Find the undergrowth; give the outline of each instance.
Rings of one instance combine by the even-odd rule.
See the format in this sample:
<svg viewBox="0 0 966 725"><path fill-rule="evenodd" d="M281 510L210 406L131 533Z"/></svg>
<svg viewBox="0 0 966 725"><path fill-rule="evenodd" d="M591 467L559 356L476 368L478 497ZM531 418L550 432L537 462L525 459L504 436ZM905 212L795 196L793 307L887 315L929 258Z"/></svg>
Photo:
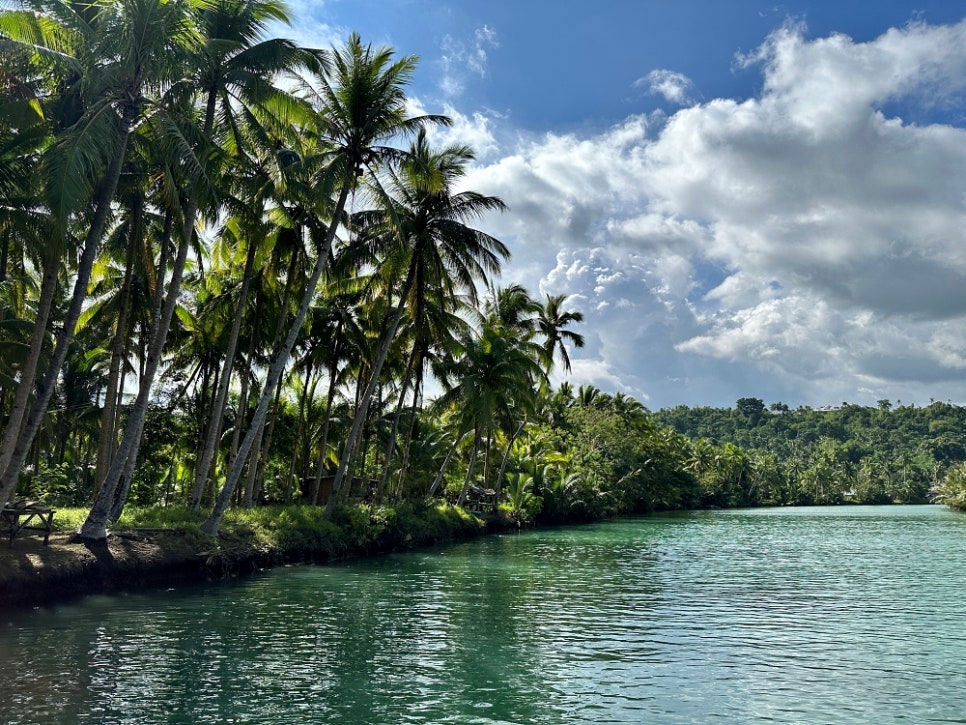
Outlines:
<svg viewBox="0 0 966 725"><path fill-rule="evenodd" d="M279 551L325 559L341 557L351 553L364 553L420 546L477 535L487 528L484 521L463 509L444 503L429 505L404 504L396 507L361 504L344 506L336 509L331 519L324 518L324 508L298 505L283 505L231 510L225 513L218 542L202 535L199 529L207 513L180 507L128 507L111 529L118 532L169 531L197 541L199 545L216 545ZM79 530L89 511L83 508L58 508L52 524L56 531L67 532Z"/></svg>

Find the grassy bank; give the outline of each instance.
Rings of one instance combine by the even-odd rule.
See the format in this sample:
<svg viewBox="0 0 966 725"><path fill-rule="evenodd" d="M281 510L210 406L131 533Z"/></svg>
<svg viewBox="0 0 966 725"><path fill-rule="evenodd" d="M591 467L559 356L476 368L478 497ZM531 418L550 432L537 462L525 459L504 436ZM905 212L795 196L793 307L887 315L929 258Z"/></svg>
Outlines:
<svg viewBox="0 0 966 725"><path fill-rule="evenodd" d="M266 507L229 513L218 540L205 536L199 529L204 515L182 509L156 507L126 510L106 542L80 541L74 533L86 515L85 509L58 510L54 518L54 533L45 547L40 536L24 533L12 542L0 544L0 605L39 605L89 593L125 590L236 576L283 563L300 562L324 562L425 546L447 541L469 538L516 525L504 512L481 518L459 508L444 504L424 507L403 506L396 508L360 505L341 509L330 519L324 519L320 508L300 506Z"/></svg>

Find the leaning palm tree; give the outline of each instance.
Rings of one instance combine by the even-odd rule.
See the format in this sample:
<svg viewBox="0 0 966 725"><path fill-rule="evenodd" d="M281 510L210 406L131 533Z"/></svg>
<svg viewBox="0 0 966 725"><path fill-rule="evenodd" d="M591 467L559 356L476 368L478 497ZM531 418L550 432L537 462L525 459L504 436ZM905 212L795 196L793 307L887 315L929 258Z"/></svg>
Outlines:
<svg viewBox="0 0 966 725"><path fill-rule="evenodd" d="M405 91L416 65L416 57L409 56L393 61L393 50L364 45L357 34L352 34L344 47L332 53L330 72L319 76L318 89L305 85L317 106L315 128L307 129L310 141L314 138L322 164L317 175L314 199L306 199L302 220L317 250L315 263L284 341L276 351L252 423L241 444L212 510L201 528L207 535L217 535L221 521L240 478L246 457L267 414L273 391L281 378L314 298L318 283L325 268L350 195L362 176L399 157L401 151L387 144L401 135L412 133L429 123L450 123L446 117L429 115L413 117L408 113Z"/></svg>
<svg viewBox="0 0 966 725"><path fill-rule="evenodd" d="M309 502L314 504L318 502L322 480L330 460L330 436L333 422L338 423L336 396L339 390L349 377L351 359L362 349L364 333L359 314L361 291L352 285L350 289L343 289L344 284L335 284L322 296L316 330L322 333L319 340L313 346L312 355L318 358L316 363L326 371L327 387L321 431L317 439L318 456L308 494Z"/></svg>
<svg viewBox="0 0 966 725"><path fill-rule="evenodd" d="M150 326L149 313L156 279L151 263L152 230L157 228L159 221L149 202L149 184L140 164L129 164L133 169L127 174L119 194L120 218L104 246L104 251L91 280L88 305L81 318L81 326L87 321L98 322L105 331L105 344L109 344L111 354L100 424L98 450L94 478L96 491L100 486L114 457L117 445L117 433L124 382L136 329L147 330Z"/></svg>
<svg viewBox="0 0 966 725"><path fill-rule="evenodd" d="M234 313L231 318L230 329L224 350L218 388L208 409L206 430L195 468L194 482L188 500L188 506L193 510L199 508L203 491L216 456L218 444L222 430L228 396L244 319L249 309L249 294L255 274L256 259L263 255L266 242L274 241L275 237L270 232L271 226L262 212L266 199L265 194L258 193L248 196L249 203L255 208L242 210L222 227L220 237L222 242L244 250L244 263L237 289L232 289L231 302ZM251 174L245 178L258 178L258 174ZM231 270L230 263L224 270L228 274Z"/></svg>
<svg viewBox="0 0 966 725"><path fill-rule="evenodd" d="M200 199L208 199L215 213L214 197L217 193L211 180L225 162L214 151L219 140L227 151L241 151L232 117L237 103L250 115L257 115L259 111L286 119L301 107L290 96L272 85L271 80L276 74L304 67L316 72L322 68L322 55L301 50L290 41L274 40L258 42L274 21L288 21L284 5L274 0L220 0L202 4L195 20L200 40L193 58L195 73L173 88L166 99L175 108L181 108L197 94L204 111L199 135L196 127L167 124L165 138L172 138L188 170L182 207L180 240L165 299L153 336L146 369L117 455L81 532L87 538L104 538L108 519L119 514L132 479L153 383L177 302L189 248L193 242L195 222L201 208ZM196 138L193 149L186 153L184 139ZM227 129L227 133L216 134L216 119Z"/></svg>
<svg viewBox="0 0 966 725"><path fill-rule="evenodd" d="M409 323L410 346L407 364L401 383L393 430L384 457L386 463L379 491L385 491L390 474L395 473L390 465L397 442L398 425L404 422L407 391L411 390L411 403L404 438L400 445L401 459L396 467L397 483L394 489L398 492L403 490L409 460L410 448L419 420L423 385L426 369L433 360L440 359L459 337L467 331L469 324L466 319L469 309L466 297L446 295L438 286L416 284L414 288L413 300ZM421 294L416 294L416 290L422 290Z"/></svg>
<svg viewBox="0 0 966 725"><path fill-rule="evenodd" d="M39 384L37 394L22 426L9 424L0 449L0 500L7 500L14 489L28 449L40 427L82 311L90 275L104 235L131 135L149 113L153 101L166 86L183 74L183 62L194 37L184 4L161 0L120 0L80 3L63 0L22 0L22 9L0 13L0 36L21 47L30 49L37 67L51 70L62 83L67 100L60 107L63 120L70 122L45 152L42 164L48 207L59 228L65 229L91 206L71 298L57 338L54 352ZM23 409L16 409L12 415L23 420ZM22 379L19 384L33 386L34 380Z"/></svg>
<svg viewBox="0 0 966 725"><path fill-rule="evenodd" d="M403 279L395 295L397 303L390 322L384 330L347 440L343 450L326 513L331 514L354 452L384 365L406 309L415 309L431 288L446 290L446 296L475 295L476 282L486 282L488 275L498 272L502 262L510 253L503 243L486 233L468 226L466 222L493 211L504 211L505 205L499 198L468 191L455 192L454 187L465 175L466 165L475 157L467 146L450 146L437 151L430 147L425 132L421 130L399 167L388 171L388 183L376 189L382 208L356 215L362 230L362 242L385 248L382 265L390 271L389 276Z"/></svg>
<svg viewBox="0 0 966 725"><path fill-rule="evenodd" d="M36 89L19 71L17 60L25 64L24 53L2 52L0 63L6 67L0 75L0 296L0 402L7 424L0 452L0 473L9 458L33 389L33 382L47 346L50 318L60 277L63 240L42 204L42 187L34 170L51 138L51 128L39 104ZM36 295L30 294L40 283Z"/></svg>

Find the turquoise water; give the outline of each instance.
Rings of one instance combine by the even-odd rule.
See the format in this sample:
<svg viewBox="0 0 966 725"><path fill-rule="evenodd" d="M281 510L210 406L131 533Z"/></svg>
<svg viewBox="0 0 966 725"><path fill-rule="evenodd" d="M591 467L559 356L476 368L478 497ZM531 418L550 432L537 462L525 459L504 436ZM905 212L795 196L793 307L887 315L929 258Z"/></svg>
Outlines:
<svg viewBox="0 0 966 725"><path fill-rule="evenodd" d="M575 528L500 536L449 547L334 566L285 568L236 582L173 591L90 598L52 608L0 614L0 723L907 723L966 722L966 516L937 507L865 507L716 511L642 518Z"/></svg>

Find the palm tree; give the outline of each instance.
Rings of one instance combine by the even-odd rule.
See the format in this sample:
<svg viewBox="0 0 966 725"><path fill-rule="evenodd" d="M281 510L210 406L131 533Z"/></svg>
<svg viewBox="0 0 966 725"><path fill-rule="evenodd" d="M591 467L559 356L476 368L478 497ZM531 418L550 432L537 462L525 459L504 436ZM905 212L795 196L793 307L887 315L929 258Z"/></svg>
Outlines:
<svg viewBox="0 0 966 725"><path fill-rule="evenodd" d="M111 355L100 425L98 451L94 481L97 488L102 484L115 452L119 408L136 325L145 330L150 327L149 314L153 293L146 249L151 246L151 228L156 222L148 206L147 191L140 178L143 174L131 174L137 178L120 194L124 217L114 230L105 246L105 256L91 280L90 302L81 319L81 325L87 319L100 321L110 342Z"/></svg>
<svg viewBox="0 0 966 725"><path fill-rule="evenodd" d="M467 297L449 295L437 284L421 283L425 278L419 274L413 286L406 335L408 350L406 365L402 375L393 427L384 456L385 465L379 488L380 493L385 491L390 475L396 472L398 476L397 492L402 490L408 462L410 445L417 426L425 373L427 365L451 348L455 340L468 329L468 322L460 313L469 312ZM405 426L405 438L399 446L402 459L394 469L391 465L396 448L400 424ZM411 406L406 409L407 395L411 396Z"/></svg>
<svg viewBox="0 0 966 725"><path fill-rule="evenodd" d="M361 338L364 334L359 317L361 291L343 277L327 286L318 305L312 309L311 328L303 347L301 366L310 365L324 371L327 379L327 387L320 432L314 439L314 447L318 454L308 495L310 504L318 503L322 478L330 461L330 436L332 424L338 416L336 410L336 395L349 377L349 361L362 346ZM303 475L308 476L310 472L306 470Z"/></svg>
<svg viewBox="0 0 966 725"><path fill-rule="evenodd" d="M428 368L445 360L453 359L458 339L469 331L469 324L465 318L470 311L468 302L464 297L449 298L438 295L426 295L426 299L421 302L417 300L416 308L412 313L412 345L409 369L406 374L412 378L412 411L404 440L401 447L403 458L399 466L396 488L397 495L405 490L405 478L407 474L413 438L418 430L421 415L425 376ZM405 402L401 396L400 406ZM416 289L422 288L417 284Z"/></svg>
<svg viewBox="0 0 966 725"><path fill-rule="evenodd" d="M452 189L465 174L466 165L475 157L467 146L452 146L436 151L430 148L424 130L420 131L398 169L389 170L388 190L380 185L377 194L384 208L356 215L363 229L361 242L387 247L383 264L393 279L393 269L400 269L403 280L396 297L398 301L390 322L384 331L351 429L343 451L326 512L331 513L354 451L383 367L405 311L418 308L431 288L445 291L446 296L475 294L475 283L498 271L501 261L509 257L509 251L500 241L485 233L467 226L465 222L491 211L502 211L506 207L500 199L467 191L457 193Z"/></svg>
<svg viewBox="0 0 966 725"><path fill-rule="evenodd" d="M435 403L436 410L451 410L456 424L452 447L428 494L433 495L457 446L472 431L473 436L468 467L458 502L462 505L473 476L477 453L485 436L491 437L503 422L516 419L512 409L514 404L532 408L535 391L545 379L539 347L520 337L507 334L499 318L492 314L484 318L481 333L464 335L459 344L459 353L454 361L447 364L439 371L445 390Z"/></svg>
<svg viewBox="0 0 966 725"><path fill-rule="evenodd" d="M644 405L635 399L621 392L618 392L609 398L609 407L626 421L630 423L644 424L647 420L647 410Z"/></svg>
<svg viewBox="0 0 966 725"><path fill-rule="evenodd" d="M147 113L153 96L180 74L185 52L193 37L182 5L166 0L116 0L112 2L75 3L64 0L23 0L23 9L0 14L0 35L33 52L34 61L43 68L60 67L58 77L66 80L68 100L60 109L66 114L73 112L74 120L45 152L42 165L49 210L62 230L89 204L94 208L87 227L71 297L51 359L38 387L37 395L23 426L9 424L0 449L0 501L6 501L16 486L21 465L45 413L81 313L93 264L99 251L131 135ZM23 418L23 409L16 409L11 416L13 421ZM23 378L19 384L31 387L35 380Z"/></svg>
<svg viewBox="0 0 966 725"><path fill-rule="evenodd" d="M222 431L224 415L245 314L248 308L249 295L257 257L264 242L270 238L261 213L261 207L264 200L256 197L261 203L256 202L254 212L230 219L223 228L223 237L229 237L245 250L245 260L238 288L230 298L235 311L231 319L231 325L223 355L223 363L220 371L219 385L211 403L207 417L208 426L195 468L194 482L188 500L189 508L196 510L200 505L203 490L216 455L218 441Z"/></svg>
<svg viewBox="0 0 966 725"><path fill-rule="evenodd" d="M600 390L594 386L590 385L586 386L582 385L578 387L576 398L576 404L586 407L598 407L601 405L604 395Z"/></svg>
<svg viewBox="0 0 966 725"><path fill-rule="evenodd" d="M304 224L317 249L316 260L284 342L275 354L255 415L213 508L201 529L209 535L217 535L221 520L240 477L244 461L266 416L273 391L282 375L315 295L316 288L327 263L350 193L363 175L398 157L398 149L383 145L403 134L412 133L428 123L449 123L443 116L409 116L404 88L410 81L416 62L412 56L393 61L393 51L387 47L376 50L363 44L358 34L352 34L343 48L332 53L330 73L320 76L318 89L305 86L313 95L318 107L314 132L324 165L317 179L316 205L305 209ZM337 197L333 206L330 195L333 191ZM321 221L327 213L328 223Z"/></svg>
<svg viewBox="0 0 966 725"><path fill-rule="evenodd" d="M0 451L0 474L12 453L28 404L37 370L42 361L49 335L48 323L55 300L61 269L62 237L43 208L41 197L42 188L34 171L44 147L49 143L51 129L39 105L35 90L24 78L0 73L0 211L0 290L3 296L0 312L0 409L10 411ZM4 52L0 57L13 73L23 64L22 54ZM36 283L37 272L41 278L35 301L30 293Z"/></svg>
<svg viewBox="0 0 966 725"><path fill-rule="evenodd" d="M540 304L532 298L527 290L518 283L503 288L491 287L483 308L483 315L488 318L489 324L508 334L512 334L523 340L531 340L537 331L537 316L541 309Z"/></svg>
<svg viewBox="0 0 966 725"><path fill-rule="evenodd" d="M204 198L212 202L217 190L212 187L210 178L218 169L218 164L203 163L213 155L217 114L220 107L227 133L221 136L229 150L239 150L239 137L232 122L233 104L237 103L251 116L258 112L252 109L289 114L299 106L290 96L272 86L271 79L277 73L305 66L314 71L321 69L321 54L302 51L289 41L275 40L256 43L274 21L288 21L283 5L273 0L255 0L248 2L226 0L202 5L196 21L201 40L193 59L197 73L172 89L166 100L175 108L183 110L197 92L204 107L202 128L193 151L185 153L183 138L190 138L196 130L189 125L185 130L175 125L165 129L176 142L176 152L184 161L187 168L180 240L164 303L153 335L146 368L116 459L112 464L100 493L81 531L87 538L104 538L109 517L118 515L126 497L143 431L153 381L159 365L180 289L188 251L193 241L195 221Z"/></svg>
<svg viewBox="0 0 966 725"><path fill-rule="evenodd" d="M505 447L495 486L498 501L510 454L518 437L524 430L529 420L536 411L538 399L547 386L547 376L552 364L552 356L546 354L545 350L534 341L539 331L539 317L542 307L520 284L502 288L492 288L483 310L484 324L493 325L504 335L516 339L527 354L543 366L544 375L533 381L534 389L531 394L516 398L502 413L501 424L507 433ZM492 440L490 436L487 441L487 460ZM484 468L484 481L487 476Z"/></svg>
<svg viewBox="0 0 966 725"><path fill-rule="evenodd" d="M532 514L536 497L533 492L534 488L534 480L532 476L522 472L515 472L508 475L506 490L511 510L516 516L526 517Z"/></svg>
<svg viewBox="0 0 966 725"><path fill-rule="evenodd" d="M202 25L206 30L205 64L199 78L200 84L207 94L206 128L212 127L216 112L221 112L220 127L224 136L223 145L240 151L253 145L238 118L240 109L244 110L246 123L251 126L258 110L270 107L279 118L278 110L299 111L293 97L270 84L272 75L302 67L320 70L328 60L323 53L300 48L290 41L277 38L260 39L270 21L289 23L285 5L275 0L223 0L206 8L202 15ZM222 421L256 253L259 247L261 216L260 210L267 198L279 192L270 172L263 161L241 177L257 181L246 197L254 202L255 210L245 209L249 234L242 284L220 376L221 384L211 405L210 424L195 472L195 482L188 506L195 509L200 501L200 492L213 461ZM254 129L262 136L266 132L255 122Z"/></svg>
<svg viewBox="0 0 966 725"><path fill-rule="evenodd" d="M569 324L583 322L583 316L581 312L563 310L563 305L567 298L566 295L548 295L544 303L537 312L537 327L544 338L543 349L550 361L558 350L567 372L571 372L571 363L565 342L569 341L577 348L584 348L585 341L582 335L566 329Z"/></svg>

